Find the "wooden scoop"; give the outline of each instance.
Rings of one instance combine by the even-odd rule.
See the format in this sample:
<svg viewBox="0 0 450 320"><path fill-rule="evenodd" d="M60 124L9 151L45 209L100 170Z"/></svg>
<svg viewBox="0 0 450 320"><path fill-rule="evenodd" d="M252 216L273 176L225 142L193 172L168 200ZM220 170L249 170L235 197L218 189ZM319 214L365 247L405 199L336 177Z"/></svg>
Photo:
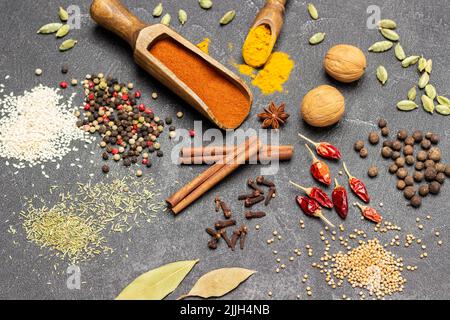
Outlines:
<svg viewBox="0 0 450 320"><path fill-rule="evenodd" d="M170 28L162 24L146 25L124 7L119 0L93 0L90 10L91 17L100 25L113 32L129 43L134 51L134 58L137 64L170 89L195 109L214 123L221 129L234 129L240 125L248 115L253 98L253 96L246 84L233 73L217 61L202 51ZM232 127L223 124L216 118L211 110L200 97L170 70L148 51L154 42L168 37L190 51L206 64L212 67L225 79L235 86L243 95L248 102L248 106L242 106L246 109L238 124ZM204 87L209 87L206 82ZM170 55L170 51L166 54Z"/></svg>
<svg viewBox="0 0 450 320"><path fill-rule="evenodd" d="M270 53L273 48L282 29L284 23L284 19L285 5L288 0L267 0L264 7L260 10L255 19L250 29L251 30L261 25L267 25L271 31L272 40L270 46ZM253 67L259 67L258 65ZM266 57L268 58L270 54Z"/></svg>

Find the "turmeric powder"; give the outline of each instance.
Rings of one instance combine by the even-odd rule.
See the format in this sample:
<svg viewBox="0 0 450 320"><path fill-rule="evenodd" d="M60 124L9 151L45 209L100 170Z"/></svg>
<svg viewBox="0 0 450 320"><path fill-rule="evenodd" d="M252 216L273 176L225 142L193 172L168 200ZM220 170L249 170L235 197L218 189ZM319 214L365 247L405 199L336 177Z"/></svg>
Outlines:
<svg viewBox="0 0 450 320"><path fill-rule="evenodd" d="M258 72L258 73L252 82L253 86L259 87L263 94L271 94L276 91L283 91L283 84L287 81L294 66L294 61L290 59L289 55L283 52L274 52L269 58L263 69Z"/></svg>
<svg viewBox="0 0 450 320"><path fill-rule="evenodd" d="M209 54L209 49L210 39L208 38L206 38L201 41L201 42L197 44L197 47L204 52L204 53Z"/></svg>
<svg viewBox="0 0 450 320"><path fill-rule="evenodd" d="M251 29L244 43L242 51L243 58L246 64L251 66L255 68L259 67L265 64L271 53L274 45L274 41L272 41L272 34L269 26L263 24Z"/></svg>

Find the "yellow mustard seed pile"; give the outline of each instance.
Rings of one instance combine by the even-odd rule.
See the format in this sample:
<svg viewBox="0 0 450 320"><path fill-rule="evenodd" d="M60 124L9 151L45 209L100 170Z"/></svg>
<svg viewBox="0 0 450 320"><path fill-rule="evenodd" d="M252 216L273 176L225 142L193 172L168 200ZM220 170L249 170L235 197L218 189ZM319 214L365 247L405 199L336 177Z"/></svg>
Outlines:
<svg viewBox="0 0 450 320"><path fill-rule="evenodd" d="M376 238L375 240L361 241L359 245L345 253L340 251L332 255L326 254L327 258L321 260L331 260L331 266L323 269L325 274L327 283L331 286L336 284L335 278L339 282L346 280L355 288L364 288L369 291L369 295L374 295L379 298L399 292L402 292L406 281L401 274L401 270L403 270L403 263L401 258L396 258L391 252L386 250L383 245L382 246Z"/></svg>
<svg viewBox="0 0 450 320"><path fill-rule="evenodd" d="M142 221L150 222L153 217L165 207L155 183L151 177L145 177L137 180L130 177L116 179L111 182L92 184L78 183L76 192L59 192L59 202L49 208L42 199L33 198L28 200L26 209L21 212L22 224L28 240L42 248L50 249L51 255L53 255L74 264L88 260L97 255L113 253L113 249L107 246L106 234L113 232L120 233L127 232L136 227L140 227ZM61 187L55 186L50 189L50 194Z"/></svg>

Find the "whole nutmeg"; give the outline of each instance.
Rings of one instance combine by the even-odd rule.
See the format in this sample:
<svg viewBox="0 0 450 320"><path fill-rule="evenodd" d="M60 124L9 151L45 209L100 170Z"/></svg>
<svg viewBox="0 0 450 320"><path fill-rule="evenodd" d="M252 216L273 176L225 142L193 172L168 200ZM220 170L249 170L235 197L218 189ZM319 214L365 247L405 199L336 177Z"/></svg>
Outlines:
<svg viewBox="0 0 450 320"><path fill-rule="evenodd" d="M343 116L345 109L345 100L343 95L334 87L327 85L322 85L309 91L304 97L301 106L301 116L305 122L314 127L325 127L330 126L338 122Z"/></svg>
<svg viewBox="0 0 450 320"><path fill-rule="evenodd" d="M323 63L326 73L335 79L342 82L347 83L353 82L360 79L364 74L367 64L365 55L360 49L354 46L344 44L340 44L329 49L326 55Z"/></svg>

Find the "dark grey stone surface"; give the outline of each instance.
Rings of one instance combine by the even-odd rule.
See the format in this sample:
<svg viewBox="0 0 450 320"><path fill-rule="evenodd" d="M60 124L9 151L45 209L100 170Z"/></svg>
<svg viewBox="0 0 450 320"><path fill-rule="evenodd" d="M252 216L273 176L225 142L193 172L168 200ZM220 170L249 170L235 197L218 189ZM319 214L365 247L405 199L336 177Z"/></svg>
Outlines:
<svg viewBox="0 0 450 320"><path fill-rule="evenodd" d="M108 258L100 257L81 265L82 285L80 290L67 290L64 264L55 273L53 266L56 260L40 258L41 249L25 241L18 214L25 196L40 195L52 202L48 190L51 185L62 184L69 190L75 190L75 181L88 182L90 173L94 173L93 182L111 180L101 173L99 152L93 144L94 156L82 147L78 154L70 153L62 162L62 169L45 180L38 168L21 170L18 174L1 159L0 210L0 299L112 299L134 278L145 271L176 260L200 258L200 262L170 298L174 298L187 291L201 275L215 268L237 266L258 270L257 274L225 298L232 299L266 299L268 290L273 292L273 299L308 299L305 288L311 285L314 299L338 299L344 294L357 299L359 290L351 288L348 284L333 290L325 284L324 276L311 267L311 263L318 260L324 248L318 233L323 228L318 220L304 217L293 200L297 193L286 183L291 178L309 186L314 184L308 172L310 160L296 134L299 130L317 140L327 140L339 146L354 175L361 177L366 181L375 206L381 210L385 218L402 226L400 237L412 232L427 245L428 259L419 259L422 249L417 245L411 248L393 247L391 251L404 258L404 263L419 266L416 272L403 271L407 281L403 294L391 297L397 299L450 299L449 210L449 187L445 185L440 196L425 198L422 208L415 210L407 206L402 194L395 190L396 178L387 173L388 164L378 156L379 147L369 147L369 157L362 161L351 148L357 138L365 139L371 130L376 130L376 121L380 116L388 119L392 132L404 128L438 132L442 138L441 147L445 158L450 159L448 118L437 115L431 116L420 109L409 113L400 113L394 106L419 79L415 68L403 69L395 58L392 51L384 54L370 54L365 50L374 42L382 39L377 31L366 28L367 6L378 5L384 17L395 18L406 54L421 54L435 61L431 79L440 94L450 95L448 74L450 38L449 6L447 1L326 1L316 0L321 19L312 22L305 9L306 1L289 1L284 28L276 48L289 54L296 62L295 68L285 88L288 92L265 96L252 86L255 98L251 113L242 128L260 128L255 114L271 101L284 102L291 117L280 133L280 143L294 145L297 151L291 162L281 164L279 172L274 178L280 194L271 205L266 218L257 222L249 222L250 230L246 250L231 252L222 245L215 252L206 248L207 236L203 229L219 217L213 210L213 196L218 193L228 200L238 216L242 210L235 199L238 193L245 190L245 179L259 174L260 166L248 166L239 170L176 218L164 212L150 224L126 234L108 236L116 252ZM8 1L0 3L0 82L5 84L5 93L12 91L18 94L40 83L55 87L62 79L83 78L86 73L102 72L114 75L125 81L132 80L145 94L144 100L153 106L157 114L175 117L176 111L183 110L187 116L174 122L178 128L189 128L201 117L134 64L130 50L124 42L95 25L88 15L89 1L78 2L83 15L81 29L70 33L80 41L75 49L62 54L57 51L58 43L52 36L41 36L34 33L42 25L57 19L57 7L78 4L70 1ZM196 43L207 37L211 38L210 54L232 69L231 60L240 61L240 48L250 24L264 1L215 1L212 10L202 11L194 0L163 1L173 18L173 27L188 39ZM347 106L345 118L335 127L321 130L309 128L299 119L298 110L301 99L308 90L323 83L335 85L345 95ZM363 80L351 85L338 84L323 73L322 60L328 48L341 42L359 46L367 53L368 67ZM151 174L159 182L163 195L172 194L178 187L174 182L186 183L205 168L201 167L177 167L166 157L154 160L154 167L144 174ZM345 223L347 233L356 228L366 231L369 238L376 237L386 243L398 233L374 234L372 224L361 220L359 212L352 207ZM125 2L137 16L150 23L156 23L150 14L157 1L130 0ZM383 88L375 79L375 68L382 63L391 74L388 82ZM218 20L229 9L237 9L235 21L225 27L219 27ZM313 47L308 45L308 37L319 31L328 33L325 42ZM365 173L370 164L377 164L380 169L379 178L370 180ZM275 274L276 262L272 250L276 250L288 268ZM177 11L182 8L188 12L189 20L183 27L177 21ZM276 229L284 238L268 247L266 243ZM304 254L293 262L288 261L294 248L300 248ZM84 169L77 169L68 165L78 157L82 158ZM60 64L68 62L71 70L67 76L60 74ZM112 166L118 176L131 175L132 171ZM173 143L164 135L163 148L168 155ZM337 224L342 223L335 213L326 211L329 218ZM438 247L434 231L440 231L444 245ZM314 249L314 257L307 257L305 247L309 243ZM342 163L330 163L332 171L336 176ZM79 87L65 92L67 96L74 90L78 90L76 101L81 102L81 92ZM416 217L420 217L425 227L422 231L417 228ZM6 231L11 224L19 231L15 236ZM159 94L157 101L151 101L150 94L155 89ZM35 67L45 71L41 77L34 76ZM300 280L306 272L309 276L308 284L302 284ZM299 219L305 220L306 229L299 229ZM342 248L334 241L331 252ZM261 231L254 230L257 223L261 225ZM227 43L233 43L234 49L230 51ZM205 121L203 125L205 129L211 126ZM352 194L349 201L356 201Z"/></svg>

